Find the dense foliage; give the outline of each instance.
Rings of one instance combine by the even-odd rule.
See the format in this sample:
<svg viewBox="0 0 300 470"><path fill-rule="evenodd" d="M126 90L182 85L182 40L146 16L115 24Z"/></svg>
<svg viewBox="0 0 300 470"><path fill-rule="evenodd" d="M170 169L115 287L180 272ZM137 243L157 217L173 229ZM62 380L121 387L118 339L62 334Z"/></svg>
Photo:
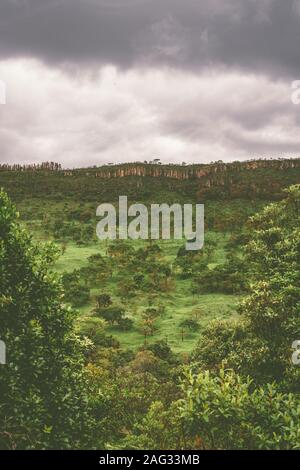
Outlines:
<svg viewBox="0 0 300 470"><path fill-rule="evenodd" d="M17 215L14 208L2 191L0 197L0 324L1 340L5 342L7 350L7 365L1 366L0 387L0 448L76 448L87 445L90 439L89 430L91 419L88 414L88 403L84 392L85 384L82 349L83 345L74 333L73 322L75 313L62 304L62 290L58 279L48 271L56 253L51 246L46 246L42 249L33 244L31 239L20 227L16 220Z"/></svg>
<svg viewBox="0 0 300 470"><path fill-rule="evenodd" d="M300 338L300 187L294 185L287 190L284 199L266 206L244 224L247 215L251 215L256 203L246 209L236 201L223 207L226 217L219 221L219 204L209 206L217 212L210 222L221 233L209 232L204 250L198 253L187 252L180 244L166 254L164 245L157 243L134 244L115 242L104 245L99 253L91 254L83 235L79 236L88 255L85 262L75 269L73 265L60 278L55 272L57 250L53 244L37 244L20 225L14 208L4 192L0 195L0 337L7 345L7 365L1 366L0 387L0 418L3 425L0 434L0 448L18 448L200 449L299 449L300 386L300 369L292 363L292 342ZM239 302L238 313L208 316L204 301L209 297L214 302L220 294L222 300L234 295ZM89 206L72 204L72 214L67 223L93 227L93 218ZM46 232L61 242L60 251L64 255L73 236L71 232L54 235L60 228L58 222L53 233L52 214L47 214ZM188 296L188 306L179 317L173 316L177 306L173 296L177 289L182 297ZM198 341L192 353L184 350L186 339L191 337ZM177 350L166 332L175 323ZM35 221L30 214L25 224L36 229ZM58 210L70 214L70 206L63 206ZM239 228L232 220L239 214ZM75 314L73 307L80 308L80 317ZM134 337L141 338L138 344L131 343ZM204 299L200 307L198 299Z"/></svg>
<svg viewBox="0 0 300 470"><path fill-rule="evenodd" d="M250 294L241 302L240 311L243 320L236 325L220 322L216 322L205 331L196 351L195 356L206 368L224 361L229 366L233 367L237 370L247 373L261 382L276 380L286 382L286 386L299 391L300 381L299 370L291 364L292 348L292 343L300 337L300 217L299 213L300 201L300 186L292 186L287 192L287 198L279 203L273 204L267 207L260 213L250 219L249 226L251 233L251 241L247 244L245 261L252 282Z"/></svg>

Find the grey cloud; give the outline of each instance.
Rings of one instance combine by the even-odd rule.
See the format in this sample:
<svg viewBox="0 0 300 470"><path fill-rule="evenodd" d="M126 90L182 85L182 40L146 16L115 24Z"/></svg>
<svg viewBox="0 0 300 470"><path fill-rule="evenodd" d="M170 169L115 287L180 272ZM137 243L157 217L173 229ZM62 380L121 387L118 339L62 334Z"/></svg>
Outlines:
<svg viewBox="0 0 300 470"><path fill-rule="evenodd" d="M299 71L300 59L299 49L300 31L300 2L296 0L156 0L2 0L0 7L0 58L26 56L35 57L46 62L59 63L69 62L79 64L83 62L102 64L110 63L125 68L144 65L166 65L188 69L197 69L215 65L249 69L267 73L295 75Z"/></svg>
<svg viewBox="0 0 300 470"><path fill-rule="evenodd" d="M69 167L84 166L109 162L148 160L158 156L165 162L204 162L220 159L226 161L249 158L254 154L262 157L298 155L300 146L299 131L300 107L291 104L289 83L282 81L274 82L262 75L258 76L225 71L198 74L166 69L137 69L125 71L111 67L104 67L97 77L83 72L79 78L50 68L36 61L10 61L0 64L0 74L8 81L10 93L7 105L0 108L0 161L32 161L55 160Z"/></svg>
<svg viewBox="0 0 300 470"><path fill-rule="evenodd" d="M211 86L205 81L200 81L198 85L202 92L198 93L197 91L186 100L184 106L179 107L176 103L166 107L165 115L161 119L163 131L167 135L179 137L187 142L194 142L201 148L206 142L219 143L227 156L234 155L238 158L245 153L250 157L254 153L263 157L293 155L299 155L300 143L299 134L300 108L291 103L290 96L289 83L285 81L273 82L261 76L232 74L221 74L210 77Z"/></svg>
<svg viewBox="0 0 300 470"><path fill-rule="evenodd" d="M164 161L208 161L220 158L226 160L249 158L254 153L264 157L288 154L297 155L299 147L300 107L291 104L291 80L299 79L300 51L300 0L10 0L0 0L0 78L7 82L8 104L0 109L0 161L25 161L58 160L69 166L93 164L104 162L146 160L158 155Z"/></svg>
<svg viewBox="0 0 300 470"><path fill-rule="evenodd" d="M242 133L234 132L235 133L230 133L226 136L232 150L232 155L236 154L236 151L247 148L248 158L261 157L262 155L266 155L270 158L278 158L291 156L295 156L299 157L300 137L293 140L288 138L275 142L273 137L268 137L257 139L257 135L247 136Z"/></svg>

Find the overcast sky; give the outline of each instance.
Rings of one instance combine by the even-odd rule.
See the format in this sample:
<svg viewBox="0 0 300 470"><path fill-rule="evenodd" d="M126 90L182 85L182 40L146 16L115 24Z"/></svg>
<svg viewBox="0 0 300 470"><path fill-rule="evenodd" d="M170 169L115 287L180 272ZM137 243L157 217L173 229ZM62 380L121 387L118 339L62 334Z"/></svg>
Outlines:
<svg viewBox="0 0 300 470"><path fill-rule="evenodd" d="M142 161L160 157L163 162L200 162L242 160L257 157L300 156L300 107L291 102L291 82L300 78L300 0L0 0L0 81L6 82L7 105L0 105L0 162L25 163L55 160L67 167L95 165L111 162Z"/></svg>

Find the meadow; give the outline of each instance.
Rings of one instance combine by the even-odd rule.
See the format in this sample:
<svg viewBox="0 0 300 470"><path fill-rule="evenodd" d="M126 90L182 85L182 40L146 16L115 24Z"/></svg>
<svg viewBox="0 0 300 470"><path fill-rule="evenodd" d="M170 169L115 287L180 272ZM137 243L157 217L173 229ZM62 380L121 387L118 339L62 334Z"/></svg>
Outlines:
<svg viewBox="0 0 300 470"><path fill-rule="evenodd" d="M200 328L205 326L213 319L229 319L236 316L236 306L240 299L238 295L214 294L191 294L191 280L183 280L176 276L174 286L168 292L159 294L159 302L164 304L166 310L157 323L157 332L152 336L147 338L148 343L165 339L175 352L190 352L198 341L199 331L194 332L180 328L180 324L191 315L193 311L198 310ZM100 253L105 257L107 250L107 243L99 241L96 245L80 247L73 243L68 244L65 253L60 258L55 266L55 270L61 274L87 266L87 260L90 256ZM85 305L77 309L80 311L79 324L84 323L90 316L95 303L96 296L102 293L110 294L113 300L118 301L118 294L116 290L116 283L120 280L116 274L106 282L104 287L100 285L91 289L91 300ZM119 331L112 327L107 327L107 333L116 337L123 348L135 349L144 344L145 340L144 336L135 325L132 331ZM140 292L136 297L128 299L125 303L129 318L132 318L136 326L141 318L141 312L148 306L148 295ZM175 261L177 252L182 244L171 240L158 243L162 249L164 260L170 263ZM225 242L228 238L226 235L214 234L218 244L211 263L215 265L223 263L226 257ZM135 248L143 246L146 242L138 241L129 241ZM130 272L121 278L126 280L130 276Z"/></svg>
<svg viewBox="0 0 300 470"><path fill-rule="evenodd" d="M131 331L120 331L113 326L106 325L106 333L116 338L122 348L135 350L146 343L165 340L175 353L190 353L198 342L201 330L214 319L229 319L237 317L237 305L242 296L222 293L197 294L192 292L192 279L181 279L177 272L174 273L172 288L165 292L159 292L159 298L154 299L156 304L162 304L166 307L163 314L157 321L157 328L154 334L146 338L137 326L141 320L142 313L149 304L149 296L151 292L139 292L133 297L120 299L117 289L117 282L130 280L132 273L123 271L121 275L117 272L103 282L98 282L90 288L90 299L83 305L75 307L79 313L77 323L79 330L92 318L97 296L104 294L109 294L114 302L120 302L126 307L127 316L135 322ZM45 243L51 241L56 245L60 253L57 261L53 267L54 271L61 275L88 267L88 257L99 254L109 261L108 249L111 242L97 240L81 245L71 240L57 242L51 235L43 230L43 224L39 217L31 220L24 216L26 209L23 204L19 204L20 215L24 225L38 242ZM226 246L230 238L230 234L226 232L207 231L206 236L215 243L214 249L209 261L209 267L213 268L224 263L227 256ZM183 246L185 241L171 240L157 240L162 253L161 257L163 262L173 266L179 249ZM197 320L200 328L195 331L181 327L182 322L190 317L193 312L197 312ZM46 212L48 216L64 210L62 204L53 201ZM141 240L128 240L127 245L137 249L149 246L149 242ZM30 205L32 215L41 215L41 206L40 201L32 201ZM73 202L69 211L74 211L79 206ZM86 204L80 211L86 211Z"/></svg>
<svg viewBox="0 0 300 470"><path fill-rule="evenodd" d="M79 330L85 331L85 327L94 316L93 311L98 295L109 294L114 302L126 309L126 317L134 321L130 331L121 331L113 325L105 324L105 333L117 339L121 348L135 350L146 344L162 340L166 341L175 353L190 353L198 342L200 331L214 319L231 319L237 317L237 306L241 299L241 294L220 292L198 293L192 292L193 275L184 280L175 266L178 249L184 245L185 241L171 240L159 240L155 243L161 248L161 261L172 268L172 286L165 292L161 291L155 296L155 290L146 292L139 290L135 295L121 298L117 286L119 282L129 282L134 273L114 270L112 277L93 282L89 290L89 299L82 305L73 305L79 313L77 323ZM99 241L96 236L96 201L79 201L77 197L65 198L61 200L44 198L40 195L34 197L18 198L17 205L22 223L37 241L44 243L50 241L56 244L60 253L59 258L53 268L60 275L73 272L87 267L89 257L99 254L109 263L109 241ZM205 238L213 242L213 248L206 265L211 269L224 265L227 259L228 249L227 245L234 233L239 231L240 224L264 205L264 201L227 200L223 203L208 200L206 204L206 222L208 226L205 231ZM164 313L157 318L155 331L145 337L139 326L143 313L153 302L148 298L154 295L154 305L164 305ZM126 244L136 250L148 247L150 242L139 240L129 240ZM193 315L197 317L198 327L194 329L180 326ZM152 200L160 200L164 195L160 192ZM239 228L230 228L234 221ZM236 252L240 253L240 247L236 246ZM87 228L88 235L82 233ZM65 232L61 230L67 224ZM106 182L105 187L110 183Z"/></svg>

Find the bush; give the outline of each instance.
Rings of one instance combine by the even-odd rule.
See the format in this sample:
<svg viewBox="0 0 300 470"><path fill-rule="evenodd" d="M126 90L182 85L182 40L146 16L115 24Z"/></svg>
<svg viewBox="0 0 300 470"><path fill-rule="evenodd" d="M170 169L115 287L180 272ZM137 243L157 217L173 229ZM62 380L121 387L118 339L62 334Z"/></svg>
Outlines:
<svg viewBox="0 0 300 470"><path fill-rule="evenodd" d="M247 271L245 261L240 259L231 257L225 264L218 266L213 269L207 267L200 272L195 279L193 289L195 293L200 293L200 294L216 292L216 293L235 294L240 294L246 292L247 288Z"/></svg>
<svg viewBox="0 0 300 470"><path fill-rule="evenodd" d="M251 378L243 379L233 372L221 370L218 376L213 376L207 371L195 376L189 371L187 372L182 386L184 397L179 403L180 412L189 440L197 439L203 449L258 449L273 450L300 449L300 430L298 425L300 414L300 400L298 395L280 393L275 385L271 384L253 389Z"/></svg>
<svg viewBox="0 0 300 470"><path fill-rule="evenodd" d="M200 329L200 325L199 324L196 320L192 319L186 319L180 323L180 327L182 328L186 328L192 331L198 331Z"/></svg>
<svg viewBox="0 0 300 470"><path fill-rule="evenodd" d="M129 318L123 318L118 321L118 328L123 331L128 331L132 329L133 327L133 320Z"/></svg>

